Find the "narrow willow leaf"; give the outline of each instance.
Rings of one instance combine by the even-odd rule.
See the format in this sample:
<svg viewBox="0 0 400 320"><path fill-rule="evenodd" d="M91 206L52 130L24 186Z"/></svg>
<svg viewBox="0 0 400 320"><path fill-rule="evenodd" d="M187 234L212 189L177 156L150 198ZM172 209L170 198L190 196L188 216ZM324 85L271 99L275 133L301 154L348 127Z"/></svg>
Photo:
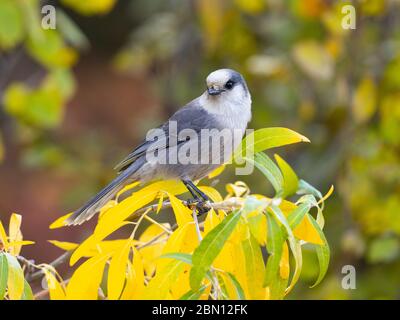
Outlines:
<svg viewBox="0 0 400 320"><path fill-rule="evenodd" d="M22 234L20 230L21 225L22 221L22 216L18 214L14 213L13 213L10 218L9 225L9 244L10 246L9 251L13 256L19 255L22 245L21 243L22 239Z"/></svg>
<svg viewBox="0 0 400 320"><path fill-rule="evenodd" d="M302 194L311 194L320 199L323 197L320 191L307 182L301 179L300 179L297 193L301 195Z"/></svg>
<svg viewBox="0 0 400 320"><path fill-rule="evenodd" d="M61 300L65 299L65 289L62 284L58 281L55 275L55 270L47 266L43 268L44 275L45 273L45 278L47 282L47 286L49 290L49 295L51 300Z"/></svg>
<svg viewBox="0 0 400 320"><path fill-rule="evenodd" d="M98 289L100 285L103 275L104 269L106 262L109 257L109 254L100 254L93 257L82 263L74 273L69 282L67 288L67 293L66 298L69 300L97 300L98 296Z"/></svg>
<svg viewBox="0 0 400 320"><path fill-rule="evenodd" d="M312 206L308 203L302 203L295 209L291 212L287 218L289 225L292 230L296 228L300 223L303 219L306 213L308 213L311 207Z"/></svg>
<svg viewBox="0 0 400 320"><path fill-rule="evenodd" d="M21 299L24 289L24 278L23 271L19 263L15 257L7 253L4 253L7 259L8 265L8 279L7 283L8 289L8 297L12 300L17 300Z"/></svg>
<svg viewBox="0 0 400 320"><path fill-rule="evenodd" d="M245 296L244 291L239 282L233 274L229 272L227 272L222 275L224 275L229 279L235 289L237 299L241 300L245 300Z"/></svg>
<svg viewBox="0 0 400 320"><path fill-rule="evenodd" d="M118 299L122 292L126 278L127 264L132 243L132 240L129 238L113 255L110 262L108 271L107 290L109 299L114 300Z"/></svg>
<svg viewBox="0 0 400 320"><path fill-rule="evenodd" d="M182 253L175 252L177 253L167 253L160 256L159 258L166 258L178 260L186 263L191 265L192 263L192 254Z"/></svg>
<svg viewBox="0 0 400 320"><path fill-rule="evenodd" d="M9 249L8 248L8 238L2 223L0 220L0 241L5 250Z"/></svg>
<svg viewBox="0 0 400 320"><path fill-rule="evenodd" d="M246 160L251 162L261 171L271 184L275 190L276 193L279 194L283 192L283 177L281 172L277 165L265 154L261 152L256 154L255 153L254 161L250 159L246 158Z"/></svg>
<svg viewBox="0 0 400 320"><path fill-rule="evenodd" d="M242 143L241 147L235 153L235 158L240 157L240 153L244 154L244 156L252 155L252 152L256 153L272 148L295 143L302 142L310 142L310 140L304 136L292 130L286 128L278 127L273 127L271 128L265 128L257 130L253 132L246 136Z"/></svg>
<svg viewBox="0 0 400 320"><path fill-rule="evenodd" d="M203 285L200 289L196 291L190 290L180 297L179 300L199 300L200 297L204 292L207 287L207 286Z"/></svg>
<svg viewBox="0 0 400 320"><path fill-rule="evenodd" d="M77 248L79 244L70 242L67 242L55 240L48 240L48 242L59 248L64 249L62 250L68 251L73 250Z"/></svg>
<svg viewBox="0 0 400 320"><path fill-rule="evenodd" d="M4 253L0 252L0 300L3 300L4 298L7 285L8 273L8 264L7 259Z"/></svg>
<svg viewBox="0 0 400 320"><path fill-rule="evenodd" d="M156 276L150 281L149 285L145 288L144 299L166 299L171 288L171 287L176 281L184 269L185 263L178 260L174 260L169 263L161 270L157 270Z"/></svg>
<svg viewBox="0 0 400 320"><path fill-rule="evenodd" d="M22 300L34 300L34 296L31 288L27 281L24 278L24 288L23 293L21 299Z"/></svg>
<svg viewBox="0 0 400 320"><path fill-rule="evenodd" d="M192 214L191 210L182 203L183 202L171 194L168 194L171 204L178 226L182 227L183 226L193 221Z"/></svg>
<svg viewBox="0 0 400 320"><path fill-rule="evenodd" d="M275 158L282 173L283 177L283 195L284 197L289 196L296 193L297 190L299 185L299 181L297 176L296 174L287 162L279 156L280 155L274 154Z"/></svg>
<svg viewBox="0 0 400 320"><path fill-rule="evenodd" d="M281 259L282 253L283 244L285 240L284 234L276 221L274 217L267 213L268 229L267 249L269 254L265 271L264 283L264 287L269 286L274 282L277 275L279 271L279 263Z"/></svg>
<svg viewBox="0 0 400 320"><path fill-rule="evenodd" d="M271 206L271 210L275 215L282 225L287 234L290 248L292 252L295 262L295 270L289 286L286 292L289 293L292 289L298 280L300 276L302 267L302 256L301 247L299 243L295 238L286 218L282 212L279 208L275 206Z"/></svg>
<svg viewBox="0 0 400 320"><path fill-rule="evenodd" d="M247 291L249 295L248 298L251 299L263 299L265 295L265 290L262 285L263 279L265 272L265 267L260 246L254 237L250 235L246 240L242 241L242 247L245 258L246 282Z"/></svg>
<svg viewBox="0 0 400 320"><path fill-rule="evenodd" d="M211 265L222 249L225 243L235 228L241 217L241 211L235 211L227 217L224 220L208 233L194 252L192 257L193 267L190 273L190 285L193 290L198 290L203 279Z"/></svg>
<svg viewBox="0 0 400 320"><path fill-rule="evenodd" d="M258 213L257 215L251 216L247 218L250 231L260 245L265 246L267 239L267 219L263 213Z"/></svg>
<svg viewBox="0 0 400 320"><path fill-rule="evenodd" d="M317 285L322 281L326 274L329 266L330 256L330 249L327 241L326 238L318 224L315 220L311 215L307 214L308 217L311 223L315 229L318 233L324 244L320 245L315 245L320 268L319 274L317 279L315 283L311 286L311 288L316 286Z"/></svg>

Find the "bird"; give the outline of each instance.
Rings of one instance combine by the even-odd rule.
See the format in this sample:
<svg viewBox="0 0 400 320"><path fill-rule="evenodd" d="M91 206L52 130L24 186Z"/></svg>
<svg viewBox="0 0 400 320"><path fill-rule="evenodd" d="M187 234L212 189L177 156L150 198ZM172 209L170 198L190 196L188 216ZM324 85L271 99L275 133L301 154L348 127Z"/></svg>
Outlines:
<svg viewBox="0 0 400 320"><path fill-rule="evenodd" d="M206 78L206 89L202 94L179 109L160 127L153 129L153 133L158 133L157 139L148 137L141 143L125 158L114 167L119 174L111 182L79 209L73 212L66 221L65 225L80 225L91 218L125 186L136 181L144 184L151 181L172 179L181 180L195 200L202 201L211 201L194 183L206 176L226 161L226 157L231 155L242 139L252 115L251 108L251 96L244 77L238 72L232 69L223 68L213 71ZM190 132L200 135L211 132L212 138L221 132L234 133L225 140L212 140L211 145L200 139L187 136L182 139L173 139L182 132ZM171 156L171 151L180 152L186 157L188 150L194 150L198 148L195 158L198 160L214 147L219 150L219 154L206 155L201 161L184 163ZM167 155L163 161L155 161L148 155L151 154L155 158L162 153ZM171 133L173 127L171 123L175 125L176 132L174 137ZM231 137L239 137L239 142Z"/></svg>

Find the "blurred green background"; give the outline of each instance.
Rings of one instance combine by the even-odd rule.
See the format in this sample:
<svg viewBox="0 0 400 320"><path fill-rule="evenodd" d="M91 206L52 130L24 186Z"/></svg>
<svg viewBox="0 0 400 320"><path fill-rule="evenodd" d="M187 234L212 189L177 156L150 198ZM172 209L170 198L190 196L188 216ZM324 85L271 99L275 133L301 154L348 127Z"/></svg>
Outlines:
<svg viewBox="0 0 400 320"><path fill-rule="evenodd" d="M11 212L23 214L24 238L38 242L24 250L26 257L48 262L61 252L47 243L48 238L79 242L90 232L88 224L78 228L52 231L47 226L56 218L78 207L114 176L112 167L142 139L148 129L159 125L180 106L202 93L205 88L205 77L214 69L225 67L236 69L245 75L253 98L253 118L250 128L278 126L288 127L309 137L312 143L287 147L279 150L302 178L326 192L332 183L335 187L335 193L327 202L325 231L331 246L332 258L328 276L317 288L308 288L318 273L315 253L306 252L301 282L287 298L292 299L399 299L400 292L400 0L325 1L321 0L180 0L74 0L52 1L24 0L0 0L0 219L6 222ZM238 179L245 181L253 192L272 193L271 187L255 172L252 176L234 177L232 168L219 177L217 187L223 192L225 183ZM356 290L342 289L342 268L345 264L356 267ZM42 7L48 4L56 7L56 29L42 29ZM356 29L344 29L342 7L352 3L356 13Z"/></svg>

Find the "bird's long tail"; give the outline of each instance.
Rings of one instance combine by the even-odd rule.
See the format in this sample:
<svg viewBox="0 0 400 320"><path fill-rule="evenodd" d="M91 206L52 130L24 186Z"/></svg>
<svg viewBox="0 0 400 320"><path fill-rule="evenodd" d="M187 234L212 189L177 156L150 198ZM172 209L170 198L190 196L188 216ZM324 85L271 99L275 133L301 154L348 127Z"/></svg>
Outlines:
<svg viewBox="0 0 400 320"><path fill-rule="evenodd" d="M132 168L128 168L119 175L109 184L90 200L86 204L76 211L66 220L65 225L79 225L90 219L110 200L114 197L116 193L122 189L126 183L128 179L132 178L133 170L128 170Z"/></svg>

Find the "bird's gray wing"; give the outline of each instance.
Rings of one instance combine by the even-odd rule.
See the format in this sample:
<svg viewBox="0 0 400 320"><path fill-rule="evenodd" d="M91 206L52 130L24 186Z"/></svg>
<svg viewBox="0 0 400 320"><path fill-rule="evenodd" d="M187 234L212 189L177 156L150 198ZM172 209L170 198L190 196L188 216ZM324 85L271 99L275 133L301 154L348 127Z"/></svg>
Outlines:
<svg viewBox="0 0 400 320"><path fill-rule="evenodd" d="M168 148L169 144L169 121L177 121L177 129L178 133L184 129L192 129L199 133L200 133L201 129L211 128L219 128L218 122L215 120L214 116L209 113L199 105L198 99L196 99L191 102L177 111L174 115L172 115L168 121L158 128L162 129L165 133L165 137L154 141L144 141L135 148L130 154L114 167L119 173L125 170L138 159L146 154L147 150L151 146L153 150L156 149L160 150L163 148ZM178 141L178 145L187 142L185 141Z"/></svg>

